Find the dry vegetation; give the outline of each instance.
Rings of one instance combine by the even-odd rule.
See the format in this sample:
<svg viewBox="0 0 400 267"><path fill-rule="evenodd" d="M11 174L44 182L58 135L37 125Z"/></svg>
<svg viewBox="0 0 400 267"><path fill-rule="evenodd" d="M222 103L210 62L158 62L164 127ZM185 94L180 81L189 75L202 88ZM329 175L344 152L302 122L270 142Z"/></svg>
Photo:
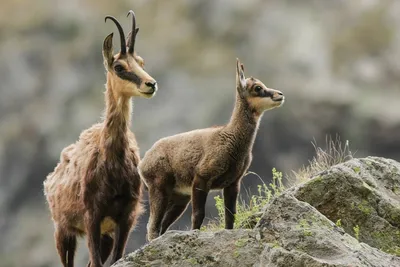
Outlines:
<svg viewBox="0 0 400 267"><path fill-rule="evenodd" d="M302 167L297 171L294 171L290 174L286 175L287 185L293 185L304 182L308 180L320 172L328 169L332 166L345 162L353 158L355 153L351 153L349 141L347 140L343 143L340 138L337 134L334 139L330 136L326 136L326 140L325 149L318 146L315 140L312 143L315 149L315 155L310 161L309 159L309 164Z"/></svg>
<svg viewBox="0 0 400 267"><path fill-rule="evenodd" d="M327 135L325 148L319 147L315 140L311 142L315 149L315 156L309 162L309 164L302 167L297 171L293 171L285 177L287 181L286 184L289 187L306 181L310 179L318 173L328 169L332 166L345 162L353 158L354 154L350 149L349 141L347 140L343 143L338 135L335 138ZM272 182L267 185L259 175L253 172L249 172L245 175L255 175L259 178L261 182L258 186L257 194L252 194L247 190L247 199L240 198L237 205L237 213L235 216L235 228L253 228L258 221L265 205L269 202L271 198L280 194L285 190L285 186L282 181L283 177L282 173L273 168L272 173ZM215 205L218 212L218 217L213 219L206 225L202 227L202 230L218 230L224 228L224 211L225 213L224 201L219 194L214 197L215 201Z"/></svg>

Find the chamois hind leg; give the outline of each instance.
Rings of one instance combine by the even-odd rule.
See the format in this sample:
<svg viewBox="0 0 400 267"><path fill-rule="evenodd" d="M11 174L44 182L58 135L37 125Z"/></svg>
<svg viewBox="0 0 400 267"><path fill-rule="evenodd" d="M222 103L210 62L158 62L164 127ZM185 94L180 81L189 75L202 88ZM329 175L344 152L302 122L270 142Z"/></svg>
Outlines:
<svg viewBox="0 0 400 267"><path fill-rule="evenodd" d="M85 224L87 236L87 240L89 251L89 256L91 264L90 266L93 267L100 267L102 266L101 259L101 253L100 249L101 245L101 217L93 213L89 212L85 215Z"/></svg>
<svg viewBox="0 0 400 267"><path fill-rule="evenodd" d="M161 224L160 235L164 234L167 231L171 224L173 224L183 213L186 209L188 204L190 201L190 195L185 195L177 193L173 193L170 198L166 211Z"/></svg>
<svg viewBox="0 0 400 267"><path fill-rule="evenodd" d="M160 234L161 223L164 216L165 210L166 210L169 198L168 190L158 185L156 186L151 186L149 189L150 214L149 221L147 225L147 240L150 241L153 239L157 238Z"/></svg>
<svg viewBox="0 0 400 267"><path fill-rule="evenodd" d="M235 183L223 189L224 202L225 208L225 229L233 229L235 218L237 201L238 193L239 195L240 186L239 182L235 182Z"/></svg>
<svg viewBox="0 0 400 267"><path fill-rule="evenodd" d="M126 207L126 209L123 213L123 214L119 219L117 225L115 229L115 236L113 253L110 264L112 264L111 265L117 261L123 256L128 238L132 227L136 220L136 216L132 216L131 214L131 210L133 210L129 207Z"/></svg>
<svg viewBox="0 0 400 267"><path fill-rule="evenodd" d="M203 222L205 215L205 207L207 196L209 192L210 189L205 180L198 176L196 176L193 182L192 189L192 230L195 229L200 229L201 226Z"/></svg>
<svg viewBox="0 0 400 267"><path fill-rule="evenodd" d="M73 267L74 265L74 256L76 248L76 236L74 235L69 235L64 231L58 227L56 227L55 232L55 237L56 247L58 251L61 261L64 267Z"/></svg>
<svg viewBox="0 0 400 267"><path fill-rule="evenodd" d="M112 237L107 234L103 234L101 238L101 249L100 247L101 253L101 260L103 264L106 262L112 250L114 241ZM88 267L92 266L91 265L90 260L87 266Z"/></svg>

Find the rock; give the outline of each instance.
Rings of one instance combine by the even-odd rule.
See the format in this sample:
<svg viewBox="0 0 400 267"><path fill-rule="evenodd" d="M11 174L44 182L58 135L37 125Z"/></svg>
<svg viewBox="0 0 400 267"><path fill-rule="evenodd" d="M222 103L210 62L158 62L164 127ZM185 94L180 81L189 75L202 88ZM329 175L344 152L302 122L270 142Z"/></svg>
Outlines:
<svg viewBox="0 0 400 267"><path fill-rule="evenodd" d="M354 159L345 163L337 165L313 178L308 182L292 189L295 197L300 200L309 203L333 222L340 220L341 227L349 234L363 242L387 252L400 256L400 163L393 160L374 157L368 157L364 159Z"/></svg>
<svg viewBox="0 0 400 267"><path fill-rule="evenodd" d="M349 235L309 204L298 200L288 192L276 198L269 204L263 216L255 229L260 231L265 235L275 236L275 241L267 243L259 260L259 266L305 266L309 267L330 266L367 266L380 267L400 266L400 258L387 254L364 243L360 243L354 238Z"/></svg>
<svg viewBox="0 0 400 267"><path fill-rule="evenodd" d="M386 248L396 248L398 225L398 193L400 163L390 160L370 157L365 159L357 159L335 166L304 184L295 187L274 198L266 206L264 212L254 229L223 230L215 232L185 231L170 231L116 263L114 267L153 266L269 266L273 267L300 266L314 267L331 266L356 266L389 267L400 266L400 257L383 252L392 252ZM343 228L336 225L331 218L337 219L333 214L340 214ZM358 240L354 236L353 225L358 225L360 230ZM382 234L378 236L374 233L382 229Z"/></svg>

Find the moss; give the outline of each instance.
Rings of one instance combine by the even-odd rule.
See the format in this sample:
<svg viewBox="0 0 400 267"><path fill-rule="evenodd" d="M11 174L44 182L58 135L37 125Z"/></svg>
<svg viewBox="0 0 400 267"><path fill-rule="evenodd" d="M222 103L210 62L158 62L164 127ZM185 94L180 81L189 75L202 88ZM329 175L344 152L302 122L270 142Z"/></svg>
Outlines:
<svg viewBox="0 0 400 267"><path fill-rule="evenodd" d="M366 200L363 200L362 202L357 205L358 209L364 213L366 215L370 215L372 213L372 209L369 204Z"/></svg>
<svg viewBox="0 0 400 267"><path fill-rule="evenodd" d="M281 247L276 239L272 244L273 249L274 248L278 248Z"/></svg>
<svg viewBox="0 0 400 267"><path fill-rule="evenodd" d="M305 219L301 219L299 223L299 228L303 230L303 235L306 236L312 236L313 234L311 230L310 231L310 226L309 222Z"/></svg>
<svg viewBox="0 0 400 267"><path fill-rule="evenodd" d="M235 250L233 256L234 258L238 258L240 255L239 251Z"/></svg>
<svg viewBox="0 0 400 267"><path fill-rule="evenodd" d="M400 247L398 246L394 246L394 247L386 249L387 250L383 250L387 253L392 254L400 257Z"/></svg>
<svg viewBox="0 0 400 267"><path fill-rule="evenodd" d="M186 260L186 261L192 265L196 265L198 263L196 259L194 258L190 258Z"/></svg>
<svg viewBox="0 0 400 267"><path fill-rule="evenodd" d="M377 247L383 251L397 256L400 256L400 246L396 245L400 243L400 229L393 234L386 231L374 231L371 235L375 240L378 244Z"/></svg>
<svg viewBox="0 0 400 267"><path fill-rule="evenodd" d="M309 182L312 183L317 183L322 182L322 177L319 175L315 177Z"/></svg>
<svg viewBox="0 0 400 267"><path fill-rule="evenodd" d="M361 171L360 167L356 166L352 168L354 169L353 170L356 174L360 173L360 169Z"/></svg>
<svg viewBox="0 0 400 267"><path fill-rule="evenodd" d="M240 239L236 241L235 244L236 247L244 247L247 243L249 240L250 239Z"/></svg>

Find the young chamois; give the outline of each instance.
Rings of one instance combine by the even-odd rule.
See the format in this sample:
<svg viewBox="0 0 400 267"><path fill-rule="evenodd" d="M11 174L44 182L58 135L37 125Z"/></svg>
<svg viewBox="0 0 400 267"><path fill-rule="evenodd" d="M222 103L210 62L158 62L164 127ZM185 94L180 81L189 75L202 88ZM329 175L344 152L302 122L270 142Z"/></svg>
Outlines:
<svg viewBox="0 0 400 267"><path fill-rule="evenodd" d="M199 229L204 219L206 198L210 190L217 189L223 189L225 209L225 229L232 229L234 224L234 216L236 212L236 203L241 179L251 163L252 156L251 151L259 124L260 119L264 111L281 106L284 101L284 95L279 91L267 88L261 81L253 78L244 78L244 66L237 59L236 74L236 101L232 116L228 124L223 126L196 130L161 139L155 143L151 149L147 152L139 165L139 172L149 191L150 211L150 217L147 227L147 238L151 240L166 232L170 225L179 218L186 208L191 199L192 203L192 229Z"/></svg>
<svg viewBox="0 0 400 267"><path fill-rule="evenodd" d="M139 161L139 150L134 135L130 130L132 106L131 98L135 96L150 98L157 92L156 82L144 69L144 61L134 50L136 35L138 31L135 22L135 15L132 10L128 12L132 15L132 30L126 43L122 27L114 17L108 16L104 20L111 19L116 25L120 34L121 48L119 53L113 56L113 32L106 37L103 44L103 56L107 79L105 97L106 110L103 121L82 132L77 142L65 148L61 154L60 161L53 172L48 175L44 185L44 189L55 227L55 237L56 247L64 267L72 267L76 245L76 237L86 234L90 256L89 267L102 267L113 249L111 264L122 257L128 236L138 217L142 212L141 201L141 181L137 169Z"/></svg>

